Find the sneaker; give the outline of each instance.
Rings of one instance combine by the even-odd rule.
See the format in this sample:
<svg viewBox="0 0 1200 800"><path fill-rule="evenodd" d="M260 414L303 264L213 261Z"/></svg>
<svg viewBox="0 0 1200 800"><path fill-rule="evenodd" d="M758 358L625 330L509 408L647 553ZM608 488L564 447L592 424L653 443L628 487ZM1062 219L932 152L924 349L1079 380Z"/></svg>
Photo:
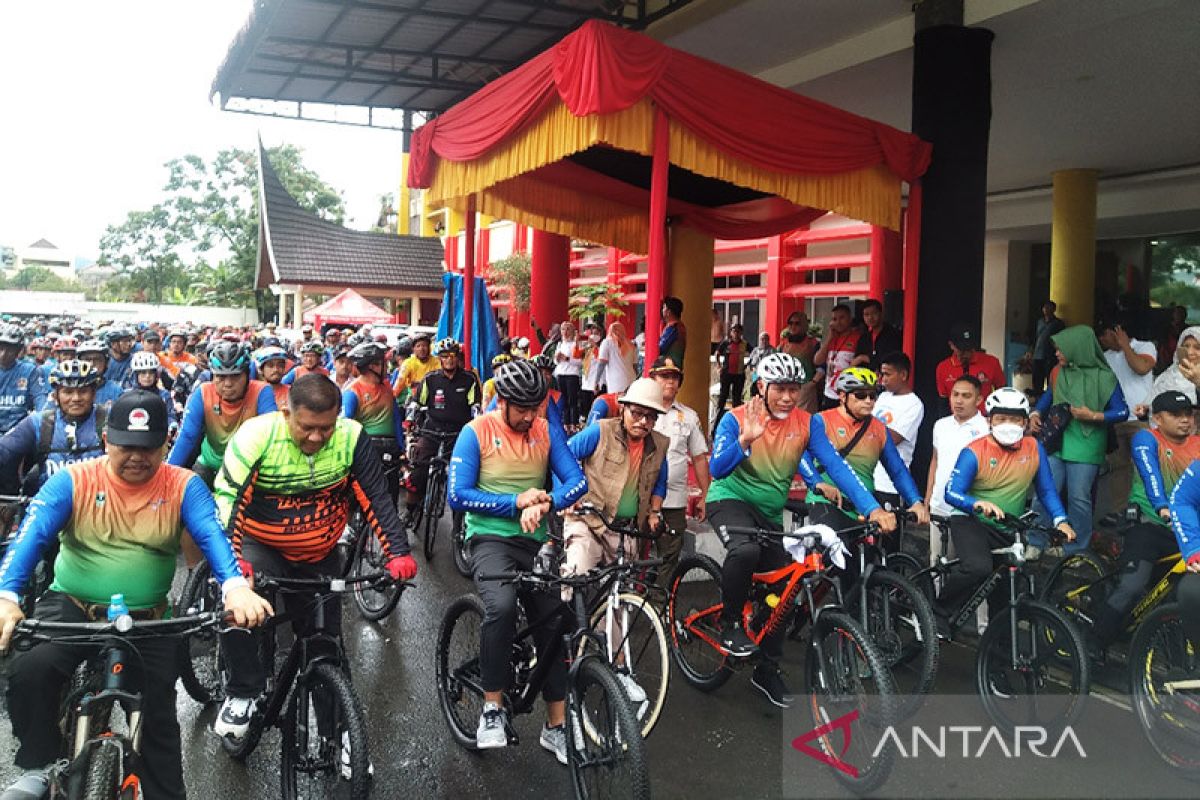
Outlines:
<svg viewBox="0 0 1200 800"><path fill-rule="evenodd" d="M478 725L476 737L476 745L478 749L489 749L502 748L508 746L507 721L507 714L505 710L495 703L487 702L484 706Z"/></svg>
<svg viewBox="0 0 1200 800"><path fill-rule="evenodd" d="M256 699L250 698L226 697L213 723L213 730L218 736L239 739L244 737L247 733L256 708Z"/></svg>
<svg viewBox="0 0 1200 800"><path fill-rule="evenodd" d="M343 779L348 781L352 779L353 775L351 760L351 747L348 731L343 731L341 736L340 757L340 772ZM368 761L368 777L373 779L374 775L373 762Z"/></svg>
<svg viewBox="0 0 1200 800"><path fill-rule="evenodd" d="M781 708L789 708L792 703L792 693L784 681L781 671L772 665L761 664L754 670L751 680L751 684L765 695L771 703Z"/></svg>
<svg viewBox="0 0 1200 800"><path fill-rule="evenodd" d="M6 800L40 800L49 796L50 784L47 767L42 769L27 771L4 791L2 797Z"/></svg>
<svg viewBox="0 0 1200 800"><path fill-rule="evenodd" d="M1027 545L1025 548L1025 561L1037 561L1042 557L1043 549L1035 545Z"/></svg>
<svg viewBox="0 0 1200 800"><path fill-rule="evenodd" d="M724 650L731 656L740 658L752 656L758 652L759 648L748 636L740 622L723 623L721 643Z"/></svg>
<svg viewBox="0 0 1200 800"><path fill-rule="evenodd" d="M624 672L617 672L616 675L630 701L635 704L644 702L648 699L644 690L636 681L632 676Z"/></svg>
<svg viewBox="0 0 1200 800"><path fill-rule="evenodd" d="M567 765L568 760L565 724L552 727L547 725L543 726L539 740L540 745L549 752L553 753L560 764Z"/></svg>

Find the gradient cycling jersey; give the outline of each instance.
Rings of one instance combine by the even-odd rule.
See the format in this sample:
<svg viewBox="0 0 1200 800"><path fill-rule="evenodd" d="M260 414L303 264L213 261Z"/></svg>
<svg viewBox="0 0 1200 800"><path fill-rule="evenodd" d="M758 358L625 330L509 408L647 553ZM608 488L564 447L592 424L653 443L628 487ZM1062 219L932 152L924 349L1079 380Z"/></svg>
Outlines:
<svg viewBox="0 0 1200 800"><path fill-rule="evenodd" d="M586 419L586 425L590 425L599 420L618 416L619 412L619 405L617 401L618 393L609 393L598 396L594 399L590 410Z"/></svg>
<svg viewBox="0 0 1200 800"><path fill-rule="evenodd" d="M296 379L308 374L316 374L328 376L329 372L325 367L310 368L302 365L298 365L293 367L286 373L281 382L285 385L290 386L294 383Z"/></svg>
<svg viewBox="0 0 1200 800"><path fill-rule="evenodd" d="M1135 433L1131 441L1132 459L1141 479L1133 481L1128 504L1138 507L1144 520L1163 525L1169 525L1158 516L1159 509L1168 508L1170 494L1189 464L1200 457L1200 436L1194 435L1187 437L1183 443L1177 444L1170 441L1158 430L1145 429Z"/></svg>
<svg viewBox="0 0 1200 800"><path fill-rule="evenodd" d="M1053 524L1058 525L1068 519L1054 485L1047 456L1040 442L1030 436L1025 436L1015 448L1002 447L990 434L968 444L959 455L945 492L945 500L960 513L973 514L975 503L982 501L991 502L1001 509L1006 516L1019 516L1024 514L1029 487L1033 486L1039 499L1053 518ZM997 529L1003 529L1001 522L981 516L981 521Z"/></svg>
<svg viewBox="0 0 1200 800"><path fill-rule="evenodd" d="M205 381L191 394L186 405L178 437L168 457L168 463L178 466L189 466L196 462L214 471L220 468L226 444L244 422L256 416L276 411L274 392L267 383L250 380L245 394L240 401L230 403L220 399L214 384Z"/></svg>
<svg viewBox="0 0 1200 800"><path fill-rule="evenodd" d="M910 506L923 499L892 440L885 423L874 417L867 417L868 429L843 458L870 493L875 491L874 474L876 465L882 463L906 505ZM835 451L840 453L851 441L857 433L859 422L855 421L840 406L823 412L819 415L824 423L826 435ZM806 503L830 503L827 499L813 491L806 496ZM856 517L858 512L851 508L844 508L844 513L851 517ZM820 482L831 482L822 467ZM815 470L822 465L810 463L810 467Z"/></svg>
<svg viewBox="0 0 1200 800"><path fill-rule="evenodd" d="M370 382L360 376L352 381L342 392L342 416L355 420L362 424L369 436L393 436L403 447L402 421L400 409L389 386L381 382Z"/></svg>

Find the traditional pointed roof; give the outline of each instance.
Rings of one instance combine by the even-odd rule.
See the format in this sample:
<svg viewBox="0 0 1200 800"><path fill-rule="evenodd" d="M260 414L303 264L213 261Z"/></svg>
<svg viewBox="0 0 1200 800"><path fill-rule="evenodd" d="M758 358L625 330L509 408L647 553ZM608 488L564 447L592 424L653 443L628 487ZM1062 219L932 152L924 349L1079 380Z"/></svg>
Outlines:
<svg viewBox="0 0 1200 800"><path fill-rule="evenodd" d="M302 208L284 187L260 142L259 151L259 209L260 213L259 252L256 286L263 289L272 284L329 284L361 288L441 292L444 248L439 238L355 231L325 220Z"/></svg>

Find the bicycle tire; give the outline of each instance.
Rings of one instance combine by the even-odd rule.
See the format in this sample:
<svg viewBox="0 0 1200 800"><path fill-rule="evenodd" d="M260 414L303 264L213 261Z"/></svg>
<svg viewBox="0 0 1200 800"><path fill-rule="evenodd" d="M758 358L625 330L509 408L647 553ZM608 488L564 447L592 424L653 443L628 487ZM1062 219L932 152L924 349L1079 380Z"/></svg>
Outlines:
<svg viewBox="0 0 1200 800"><path fill-rule="evenodd" d="M914 556L908 553L897 553L888 555L886 569L906 579L925 595L926 599L932 604L936 598L936 592L932 575L928 570L927 566Z"/></svg>
<svg viewBox="0 0 1200 800"><path fill-rule="evenodd" d="M474 688L480 686L479 644L484 611L482 603L474 594L462 595L451 603L444 615L440 626L435 654L435 675L440 706L454 741L466 750L476 751L476 729L483 706L483 694Z"/></svg>
<svg viewBox="0 0 1200 800"><path fill-rule="evenodd" d="M185 636L180 644L179 677L187 694L202 705L220 702L225 698L224 681L224 660L222 656L220 635L214 630L207 630ZM211 579L211 568L207 561L201 561L190 572L174 608L174 615L178 617L200 612L217 611L222 608L220 590Z"/></svg>
<svg viewBox="0 0 1200 800"><path fill-rule="evenodd" d="M881 731L900 720L901 701L891 672L884 658L860 624L846 612L831 609L820 612L813 627L806 654L806 678L810 711L815 726L825 725L855 711L859 712L862 726ZM820 745L828 755L841 758L854 765L856 775L831 767L832 773L837 781L856 793L867 793L877 788L889 777L895 757L895 745L890 741L881 747L857 735L845 746L853 747L856 740L861 746L848 758L841 747L831 744L828 737L820 737ZM862 702L846 698L863 696L861 682L865 679L873 681L875 701ZM860 683L859 690L851 686L851 682Z"/></svg>
<svg viewBox="0 0 1200 800"><path fill-rule="evenodd" d="M997 726L1009 731L1023 725L1039 725L1056 734L1075 722L1083 711L1090 688L1090 666L1082 634L1064 613L1049 604L1030 598L1023 598L992 616L979 642L976 661L976 689L989 716ZM1062 707L1062 711L1045 720L1037 708L1049 708L1048 693L1040 690L1052 685L1062 686L1064 701L1053 705ZM1021 663L1013 669L1010 644L1006 639L1012 627L1009 618L1015 608L1017 615L1018 646ZM1022 684L1015 688L1012 679L1014 673ZM1028 661L1030 653L1038 654L1033 661ZM1031 698L1021 704L1019 697Z"/></svg>
<svg viewBox="0 0 1200 800"><path fill-rule="evenodd" d="M568 689L567 708L568 759L576 798L580 800L650 800L650 785L640 729L626 695L608 663L597 656L588 656L578 663Z"/></svg>
<svg viewBox="0 0 1200 800"><path fill-rule="evenodd" d="M282 726L281 747L281 795L286 800L312 797L311 793L299 791L298 779L321 773L330 779L339 790L335 793L319 793L315 795L344 797L354 800L367 800L370 793L370 766L369 743L363 713L349 678L340 668L330 663L318 663L302 674L293 687ZM334 727L331 736L323 737L318 733L319 746L315 759L310 752L300 759L299 746L309 747L312 733L318 729L316 704L320 701L313 694L321 694L329 703ZM342 746L343 736L349 741L350 778L344 778L342 771ZM301 712L305 715L304 724L299 725Z"/></svg>
<svg viewBox="0 0 1200 800"><path fill-rule="evenodd" d="M714 560L700 553L683 557L672 572L667 599L667 618L672 658L686 681L695 688L705 692L712 692L724 685L732 673L725 655L718 649L721 602L721 571ZM687 581L693 571L697 571L697 577Z"/></svg>
<svg viewBox="0 0 1200 800"><path fill-rule="evenodd" d="M866 630L890 669L901 697L901 718L907 718L919 709L925 696L931 692L935 682L940 659L940 651L933 608L926 596L912 582L889 570L873 570L868 581L868 609ZM851 598L856 605L860 595L855 591Z"/></svg>
<svg viewBox="0 0 1200 800"><path fill-rule="evenodd" d="M1185 695L1162 690L1160 683L1175 676L1193 675L1200 666L1200 642L1189 642L1181 622L1181 611L1178 603L1168 603L1155 608L1136 629L1129 653L1130 684L1134 710L1143 733L1161 759L1173 768L1193 778L1200 775L1200 699L1194 691Z"/></svg>
<svg viewBox="0 0 1200 800"><path fill-rule="evenodd" d="M670 659L667 638L658 614L646 596L628 592L617 595L618 605L637 621L627 624L629 629L616 644L619 649L627 642L634 663L629 672L646 694L645 707L635 709L635 718L639 723L643 738L648 737L655 727L664 705L669 685ZM591 615L591 628L603 636L608 605L606 601ZM610 651L603 654L614 670L622 668L615 665L616 659Z"/></svg>
<svg viewBox="0 0 1200 800"><path fill-rule="evenodd" d="M466 536L465 519L465 512L453 511L451 537L455 566L461 576L468 578L473 577L472 560L469 553L469 541Z"/></svg>
<svg viewBox="0 0 1200 800"><path fill-rule="evenodd" d="M367 621L376 622L388 617L397 606L403 591L403 587L394 583L381 588L376 588L366 583L356 583L353 588L352 595L360 616ZM354 562L351 567L351 575L355 577L378 574L386 569L382 548L374 532L367 529L361 517L357 517L360 527L355 535L362 537L355 550Z"/></svg>
<svg viewBox="0 0 1200 800"><path fill-rule="evenodd" d="M1038 599L1062 611L1071 619L1088 626L1096 618L1096 608L1105 601L1115 587L1111 580L1095 585L1110 574L1108 567L1102 559L1087 551L1082 551L1066 557L1053 568L1038 593ZM1067 595L1085 586L1091 587L1073 597Z"/></svg>
<svg viewBox="0 0 1200 800"><path fill-rule="evenodd" d="M84 794L85 800L115 800L118 796L119 786L121 781L120 768L121 759L116 744L101 742L91 748L88 756Z"/></svg>
<svg viewBox="0 0 1200 800"><path fill-rule="evenodd" d="M445 488L444 484L445 474L441 470L431 471L426 490L426 501L427 507L424 512L423 529L423 550L426 561L431 561L434 555L438 525L441 515L438 511L438 494L444 492Z"/></svg>

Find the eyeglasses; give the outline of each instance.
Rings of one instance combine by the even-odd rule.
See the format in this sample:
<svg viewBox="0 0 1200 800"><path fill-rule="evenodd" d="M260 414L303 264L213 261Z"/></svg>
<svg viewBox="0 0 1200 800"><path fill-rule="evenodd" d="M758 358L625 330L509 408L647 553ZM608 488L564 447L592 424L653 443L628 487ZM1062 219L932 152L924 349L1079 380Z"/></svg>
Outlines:
<svg viewBox="0 0 1200 800"><path fill-rule="evenodd" d="M875 400L877 397L877 391L863 389L854 391L851 393L854 398L860 401L871 400Z"/></svg>
<svg viewBox="0 0 1200 800"><path fill-rule="evenodd" d="M635 421L640 421L644 420L652 425L657 422L659 416L658 412L648 409L637 408L632 406L626 408Z"/></svg>

